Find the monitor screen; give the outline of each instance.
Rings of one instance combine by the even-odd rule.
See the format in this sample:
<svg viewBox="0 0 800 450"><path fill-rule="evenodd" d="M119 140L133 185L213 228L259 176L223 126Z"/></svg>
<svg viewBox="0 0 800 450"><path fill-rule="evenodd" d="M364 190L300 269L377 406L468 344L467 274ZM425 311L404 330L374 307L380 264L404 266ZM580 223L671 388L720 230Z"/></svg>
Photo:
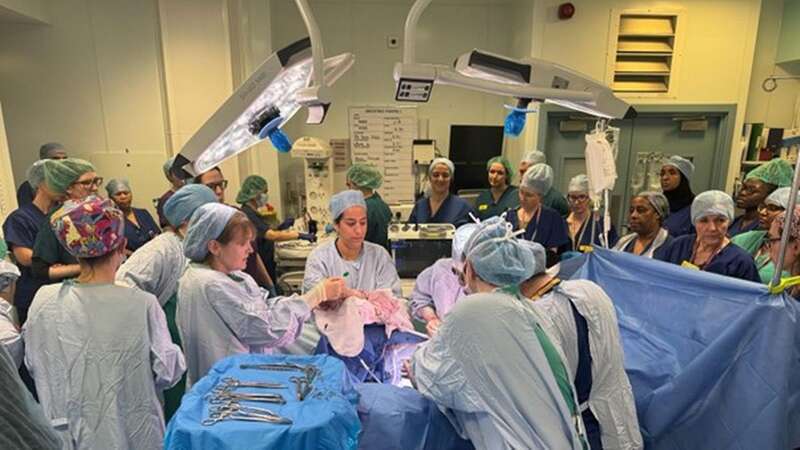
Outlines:
<svg viewBox="0 0 800 450"><path fill-rule="evenodd" d="M416 278L422 271L435 263L438 259L451 257L452 241L448 239L434 240L426 239L424 240L404 240L392 241L391 245L396 267L400 278Z"/></svg>
<svg viewBox="0 0 800 450"><path fill-rule="evenodd" d="M503 126L463 125L451 125L449 153L449 157L455 164L456 174L453 187L456 192L461 189L479 189L487 187L487 181L486 162L493 157L502 154L503 136Z"/></svg>

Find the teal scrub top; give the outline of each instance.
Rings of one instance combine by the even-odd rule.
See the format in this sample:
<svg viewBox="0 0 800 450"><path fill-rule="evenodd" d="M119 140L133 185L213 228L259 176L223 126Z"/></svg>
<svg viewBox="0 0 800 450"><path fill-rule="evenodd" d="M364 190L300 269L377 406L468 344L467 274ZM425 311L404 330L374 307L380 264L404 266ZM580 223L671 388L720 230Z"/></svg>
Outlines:
<svg viewBox="0 0 800 450"><path fill-rule="evenodd" d="M496 203L494 200L490 189L481 192L477 199L477 212L480 220L485 220L492 217L501 215L505 211L519 207L518 187L514 186L508 186Z"/></svg>
<svg viewBox="0 0 800 450"><path fill-rule="evenodd" d="M382 199L378 193L374 193L373 195L365 199L367 210L367 230L365 240L379 245L389 250L388 233L388 227L391 221L392 215L390 208Z"/></svg>

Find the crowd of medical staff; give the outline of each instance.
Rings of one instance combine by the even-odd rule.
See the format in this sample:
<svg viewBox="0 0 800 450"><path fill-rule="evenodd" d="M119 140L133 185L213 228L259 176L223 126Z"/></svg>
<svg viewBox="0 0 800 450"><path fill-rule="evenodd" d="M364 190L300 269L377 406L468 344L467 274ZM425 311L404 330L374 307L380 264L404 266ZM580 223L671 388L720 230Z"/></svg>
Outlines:
<svg viewBox="0 0 800 450"><path fill-rule="evenodd" d="M401 298L400 280L390 252L387 231L393 214L378 192L383 178L376 168L355 164L347 171L347 189L331 197L330 207L335 237L319 243L307 258L301 294L283 295L276 285L274 242L300 239L316 243L317 234L294 230L292 218L278 223L269 202L267 180L257 175L246 177L236 196L236 207L225 204L228 183L218 166L186 182L175 175L170 159L163 166L170 187L157 202L157 221L145 210L133 207L132 186L122 178L105 183L106 197L96 195L104 180L89 161L69 157L63 145L45 144L18 192L19 207L5 219L0 250L0 331L3 378L3 419L15 432L2 432L2 448L160 448L166 422L177 411L183 393L207 373L216 361L236 353L310 353L321 337L311 318L317 309L336 309L347 299L385 288ZM474 205L453 193L455 166L448 158L435 158L428 170L429 188L413 207L410 223L450 223L457 227L450 257L438 261L418 275L410 300L411 315L424 324L430 340L419 348L405 369L419 391L449 412L458 430L478 448L642 448L630 384L624 371L619 332L612 302L601 288L586 280L563 281L549 268L601 245L632 254L751 281L769 282L779 256L776 244L789 217L793 229L783 265L787 275L800 274L800 208L787 204L794 171L786 161L775 159L749 172L736 199L721 191L692 192L693 163L679 156L670 156L661 169L661 192L641 192L631 198L627 224L630 233L618 238L614 224L605 224L586 174L571 178L565 195L554 188L554 174L541 151L528 153L515 170L504 156L487 161L488 186ZM734 218L734 205L745 212Z"/></svg>

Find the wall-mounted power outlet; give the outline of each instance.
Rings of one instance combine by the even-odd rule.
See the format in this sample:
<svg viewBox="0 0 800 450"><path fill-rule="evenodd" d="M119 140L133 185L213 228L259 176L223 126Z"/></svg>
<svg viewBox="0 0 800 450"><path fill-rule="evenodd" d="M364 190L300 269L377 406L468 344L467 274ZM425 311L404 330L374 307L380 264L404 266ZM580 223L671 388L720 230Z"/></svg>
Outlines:
<svg viewBox="0 0 800 450"><path fill-rule="evenodd" d="M400 44L400 39L396 36L387 36L386 43L387 41L387 47L391 49L393 49L398 48Z"/></svg>

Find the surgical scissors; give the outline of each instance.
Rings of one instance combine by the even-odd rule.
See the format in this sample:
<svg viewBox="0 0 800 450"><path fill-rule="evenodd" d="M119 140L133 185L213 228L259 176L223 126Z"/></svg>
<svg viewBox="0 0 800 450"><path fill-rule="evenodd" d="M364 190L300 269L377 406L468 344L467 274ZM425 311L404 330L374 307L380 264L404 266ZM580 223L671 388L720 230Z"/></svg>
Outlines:
<svg viewBox="0 0 800 450"><path fill-rule="evenodd" d="M269 411L266 413L246 412L239 408L235 409L228 409L217 412L210 412L209 417L200 422L204 426L211 426L222 421L228 420L249 421L276 424L290 425L293 423L291 419L285 418Z"/></svg>
<svg viewBox="0 0 800 450"><path fill-rule="evenodd" d="M234 400L242 400L280 404L285 404L286 402L282 395L278 394L259 394L235 392L228 390L216 390L206 395L206 399L213 405L223 404L227 401Z"/></svg>

